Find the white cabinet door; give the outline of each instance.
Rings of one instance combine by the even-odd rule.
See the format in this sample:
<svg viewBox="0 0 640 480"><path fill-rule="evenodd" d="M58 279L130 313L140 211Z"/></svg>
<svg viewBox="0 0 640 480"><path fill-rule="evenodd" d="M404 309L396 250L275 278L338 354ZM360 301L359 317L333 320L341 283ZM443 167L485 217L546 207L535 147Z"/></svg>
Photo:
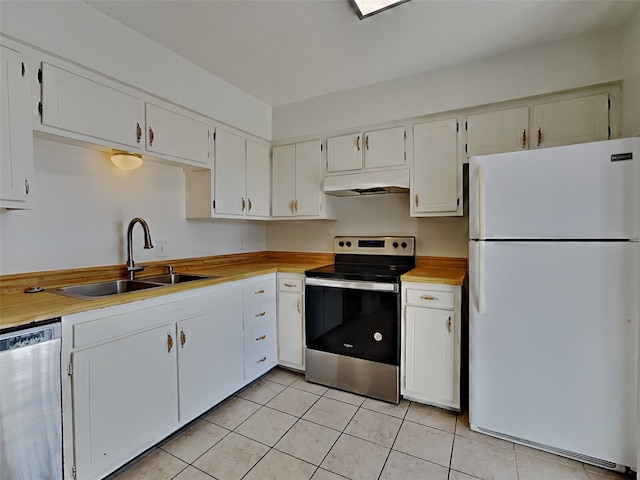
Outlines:
<svg viewBox="0 0 640 480"><path fill-rule="evenodd" d="M358 170L362 168L362 148L361 133L333 137L327 138L327 172L338 172L352 170Z"/></svg>
<svg viewBox="0 0 640 480"><path fill-rule="evenodd" d="M293 204L295 200L296 190L296 145L275 146L272 151L272 214L279 217L294 216L294 211Z"/></svg>
<svg viewBox="0 0 640 480"><path fill-rule="evenodd" d="M181 423L188 422L239 389L243 379L243 342L242 319L237 305L227 305L177 322L179 406L179 418Z"/></svg>
<svg viewBox="0 0 640 480"><path fill-rule="evenodd" d="M146 102L146 151L157 153L207 166L210 164L211 141L212 127L204 118L199 118L184 111L163 107Z"/></svg>
<svg viewBox="0 0 640 480"><path fill-rule="evenodd" d="M319 216L321 213L321 190L322 176L321 153L321 144L320 140L315 140L296 144L295 149L296 181L296 193L294 209L297 216Z"/></svg>
<svg viewBox="0 0 640 480"><path fill-rule="evenodd" d="M418 393L422 398L431 400L435 403L451 403L454 399L454 311L431 309L412 306L406 306L405 332L405 373L404 390L409 393Z"/></svg>
<svg viewBox="0 0 640 480"><path fill-rule="evenodd" d="M529 121L529 107L524 107L472 115L467 116L467 157L521 150L528 148L530 140Z"/></svg>
<svg viewBox="0 0 640 480"><path fill-rule="evenodd" d="M114 88L109 85L98 82L44 63L42 67L42 121L43 125L94 138L101 144L108 144L116 143L138 151L143 148L144 110L144 103L142 99Z"/></svg>
<svg viewBox="0 0 640 480"><path fill-rule="evenodd" d="M368 132L365 133L364 144L365 158L364 167L369 168L403 166L405 163L405 132L404 127L396 127L394 128Z"/></svg>
<svg viewBox="0 0 640 480"><path fill-rule="evenodd" d="M1 77L0 82L1 91L0 98L0 111L1 115L0 128L0 207L11 208L28 208L30 181L33 175L33 148L30 88L30 84L21 55L16 51L0 46Z"/></svg>
<svg viewBox="0 0 640 480"><path fill-rule="evenodd" d="M279 363L289 366L296 367L302 369L304 365L303 311L303 293L295 292L279 291L278 296L278 357Z"/></svg>
<svg viewBox="0 0 640 480"><path fill-rule="evenodd" d="M543 104L533 107L533 125L536 137L531 143L531 148L540 148L605 140L609 138L609 102L608 93L599 94Z"/></svg>
<svg viewBox="0 0 640 480"><path fill-rule="evenodd" d="M215 214L226 214L244 216L247 205L245 190L246 165L245 160L245 138L218 128L216 132L215 149L215 157L213 173L214 178Z"/></svg>
<svg viewBox="0 0 640 480"><path fill-rule="evenodd" d="M271 192L270 188L271 174L270 164L269 147L249 140L246 140L246 181L247 217L269 217L270 213L270 206Z"/></svg>
<svg viewBox="0 0 640 480"><path fill-rule="evenodd" d="M166 325L73 353L73 397L75 449L75 457L78 480L90 480L102 477L128 460L158 442L177 427L176 343L173 325Z"/></svg>
<svg viewBox="0 0 640 480"><path fill-rule="evenodd" d="M413 172L411 191L411 216L424 216L424 214L446 212L458 214L462 214L459 200L460 196L459 191L460 185L459 178L461 174L457 158L457 123L455 119L445 120L413 125L414 145Z"/></svg>

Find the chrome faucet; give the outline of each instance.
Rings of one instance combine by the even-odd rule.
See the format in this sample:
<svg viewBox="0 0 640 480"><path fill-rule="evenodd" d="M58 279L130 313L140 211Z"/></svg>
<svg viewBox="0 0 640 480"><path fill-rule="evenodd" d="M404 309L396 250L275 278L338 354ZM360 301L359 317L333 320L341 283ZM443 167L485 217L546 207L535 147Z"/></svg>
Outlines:
<svg viewBox="0 0 640 480"><path fill-rule="evenodd" d="M133 258L132 240L133 228L136 223L140 223L144 231L144 239L145 243L144 248L149 249L153 248L149 228L146 222L142 218L136 217L131 220L128 226L127 233L127 268L129 280L134 280L135 272L144 270L147 266L135 266Z"/></svg>

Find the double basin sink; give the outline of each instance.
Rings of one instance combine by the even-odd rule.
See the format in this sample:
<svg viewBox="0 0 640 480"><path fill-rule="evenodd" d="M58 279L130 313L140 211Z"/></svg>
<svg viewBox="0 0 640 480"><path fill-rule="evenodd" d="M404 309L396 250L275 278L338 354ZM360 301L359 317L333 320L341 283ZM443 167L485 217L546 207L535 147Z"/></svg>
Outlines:
<svg viewBox="0 0 640 480"><path fill-rule="evenodd" d="M146 277L136 280L128 280L128 279L77 285L57 288L49 290L49 292L80 299L88 300L107 297L149 289L158 288L165 286L179 284L201 280L215 279L220 277L175 273Z"/></svg>

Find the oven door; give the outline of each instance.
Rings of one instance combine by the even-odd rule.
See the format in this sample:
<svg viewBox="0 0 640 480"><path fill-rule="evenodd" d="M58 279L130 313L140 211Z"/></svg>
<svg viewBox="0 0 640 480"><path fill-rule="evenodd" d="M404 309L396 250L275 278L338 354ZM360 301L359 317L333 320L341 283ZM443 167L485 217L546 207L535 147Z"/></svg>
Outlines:
<svg viewBox="0 0 640 480"><path fill-rule="evenodd" d="M400 329L400 296L398 283L369 282L307 277L305 289L305 315L306 345L308 349L357 358L397 366L399 365L400 353L399 333Z"/></svg>

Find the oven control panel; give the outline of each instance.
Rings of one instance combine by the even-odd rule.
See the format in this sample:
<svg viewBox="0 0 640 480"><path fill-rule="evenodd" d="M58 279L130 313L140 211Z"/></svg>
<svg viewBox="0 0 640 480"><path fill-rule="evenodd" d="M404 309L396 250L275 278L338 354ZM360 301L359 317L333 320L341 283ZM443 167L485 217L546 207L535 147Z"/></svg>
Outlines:
<svg viewBox="0 0 640 480"><path fill-rule="evenodd" d="M339 236L334 238L334 253L339 254L393 255L413 256L415 249L415 237L398 237L394 236L372 237L359 237Z"/></svg>

